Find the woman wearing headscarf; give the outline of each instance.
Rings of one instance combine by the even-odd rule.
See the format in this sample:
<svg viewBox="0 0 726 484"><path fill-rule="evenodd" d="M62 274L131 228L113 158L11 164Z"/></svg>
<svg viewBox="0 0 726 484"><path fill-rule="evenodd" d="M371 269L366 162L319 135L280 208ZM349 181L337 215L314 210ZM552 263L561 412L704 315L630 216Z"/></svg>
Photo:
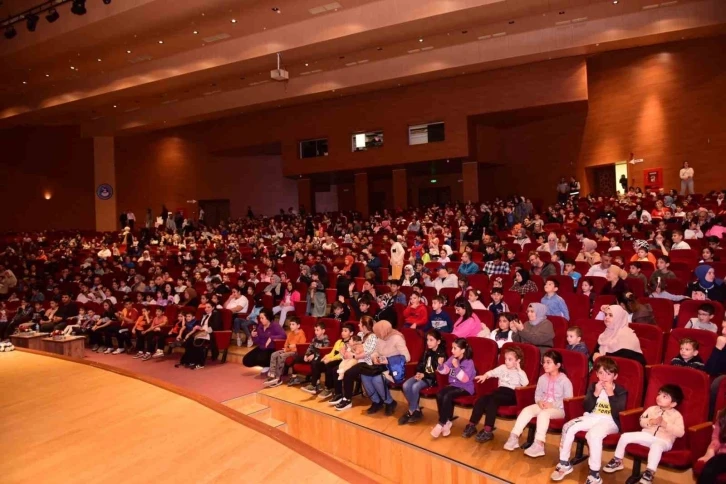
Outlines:
<svg viewBox="0 0 726 484"><path fill-rule="evenodd" d="M538 291L536 284L531 280L528 272L522 268L518 268L515 273L515 279L513 284L509 290L514 291L520 294L521 297L528 293Z"/></svg>
<svg viewBox="0 0 726 484"><path fill-rule="evenodd" d="M558 241L557 234L553 232L550 232L547 237L547 241L541 245L536 249L539 252L549 252L551 255L558 251Z"/></svg>
<svg viewBox="0 0 726 484"><path fill-rule="evenodd" d="M646 362L642 352L639 340L634 331L629 327L628 318L628 314L625 309L617 305L611 305L603 308L605 316L604 321L606 328L604 332L598 337L598 343L592 356L592 362L601 356L613 356L631 359L639 362L645 366Z"/></svg>
<svg viewBox="0 0 726 484"><path fill-rule="evenodd" d="M617 298L621 298L624 294L628 292L628 287L625 281L627 277L627 272L615 265L611 265L607 270L605 278L608 282L602 287L601 295L613 295Z"/></svg>
<svg viewBox="0 0 726 484"><path fill-rule="evenodd" d="M388 294L381 294L376 298L379 308L374 317L375 322L384 320L390 322L393 328L397 327L397 314L394 307L394 299Z"/></svg>
<svg viewBox="0 0 726 484"><path fill-rule="evenodd" d="M597 242L591 239L585 238L582 242L582 248L575 261L583 261L588 262L591 266L600 263L600 254L596 251L597 247Z"/></svg>
<svg viewBox="0 0 726 484"><path fill-rule="evenodd" d="M403 286L413 286L419 282L419 278L414 269L413 265L407 263L403 270L403 276L401 284Z"/></svg>
<svg viewBox="0 0 726 484"><path fill-rule="evenodd" d="M390 264L391 262L391 279L397 280L401 278L405 256L405 251L402 244L399 242L402 240L402 236L398 235L396 240L392 242L391 249Z"/></svg>
<svg viewBox="0 0 726 484"><path fill-rule="evenodd" d="M552 323L546 318L547 314L547 307L540 303L532 303L528 306L527 313L528 320L525 324L518 320L514 320L510 323L510 327L513 332L512 339L514 342L527 343L537 346L542 354L553 347L554 343L554 329Z"/></svg>
<svg viewBox="0 0 726 484"><path fill-rule="evenodd" d="M375 350L372 356L372 364L378 368L378 374L372 375L361 372L361 381L372 403L366 413L370 415L376 413L385 406L385 415L392 416L396 407L396 402L391 395L387 382L384 378L383 373L389 370L388 363L394 359L403 359L404 363L410 361L410 355L403 335L394 329L389 321L382 320L374 323L373 332L377 337ZM403 375L397 375L389 374L389 377L397 381L402 379ZM399 365L402 371L404 365Z"/></svg>
<svg viewBox="0 0 726 484"><path fill-rule="evenodd" d="M693 297L693 292L700 292L704 294L707 299L723 303L726 296L726 291L723 284L723 280L716 278L714 268L707 264L703 264L696 267L694 272L698 280L690 283L687 287L686 296Z"/></svg>

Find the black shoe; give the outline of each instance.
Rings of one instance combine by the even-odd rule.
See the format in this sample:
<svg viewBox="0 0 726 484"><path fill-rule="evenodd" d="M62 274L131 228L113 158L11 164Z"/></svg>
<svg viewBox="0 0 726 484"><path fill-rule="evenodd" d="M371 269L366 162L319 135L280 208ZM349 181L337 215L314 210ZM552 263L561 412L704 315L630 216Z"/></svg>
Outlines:
<svg viewBox="0 0 726 484"><path fill-rule="evenodd" d="M367 415L372 415L383 409L384 405L381 403L373 403L366 411Z"/></svg>
<svg viewBox="0 0 726 484"><path fill-rule="evenodd" d="M422 420L423 417L421 409L414 411L411 415L408 421L409 424L413 424L418 422Z"/></svg>
<svg viewBox="0 0 726 484"><path fill-rule="evenodd" d="M388 416L392 416L394 413L397 406L397 402L393 399L392 403L388 404L385 405L385 415Z"/></svg>
<svg viewBox="0 0 726 484"><path fill-rule="evenodd" d="M493 433L492 431L484 430L480 430L476 435L475 440L480 443L488 442L489 441L493 439Z"/></svg>
<svg viewBox="0 0 726 484"><path fill-rule="evenodd" d="M404 425L408 423L410 421L412 414L408 412L407 412L397 420L399 425Z"/></svg>
<svg viewBox="0 0 726 484"><path fill-rule="evenodd" d="M463 438L469 438L473 436L477 433L476 425L469 423L468 423L465 428L462 434Z"/></svg>
<svg viewBox="0 0 726 484"><path fill-rule="evenodd" d="M332 406L339 404L342 399L343 401L343 395L341 394L335 394L327 403Z"/></svg>
<svg viewBox="0 0 726 484"><path fill-rule="evenodd" d="M335 407L335 409L339 411L343 411L351 408L352 406L352 401L343 398Z"/></svg>

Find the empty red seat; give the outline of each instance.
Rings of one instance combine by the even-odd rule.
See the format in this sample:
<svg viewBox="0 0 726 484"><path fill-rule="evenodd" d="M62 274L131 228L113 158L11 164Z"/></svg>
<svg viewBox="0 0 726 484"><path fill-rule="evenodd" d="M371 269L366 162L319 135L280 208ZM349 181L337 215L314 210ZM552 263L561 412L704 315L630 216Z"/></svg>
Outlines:
<svg viewBox="0 0 726 484"><path fill-rule="evenodd" d="M651 306L657 325L663 330L665 334L669 333L673 327L674 311L674 302L667 299L642 297L637 300L642 304L648 304Z"/></svg>
<svg viewBox="0 0 726 484"><path fill-rule="evenodd" d="M632 323L628 326L636 333L640 343L642 353L648 366L662 363L664 343L664 333L660 328L654 325L641 323Z"/></svg>

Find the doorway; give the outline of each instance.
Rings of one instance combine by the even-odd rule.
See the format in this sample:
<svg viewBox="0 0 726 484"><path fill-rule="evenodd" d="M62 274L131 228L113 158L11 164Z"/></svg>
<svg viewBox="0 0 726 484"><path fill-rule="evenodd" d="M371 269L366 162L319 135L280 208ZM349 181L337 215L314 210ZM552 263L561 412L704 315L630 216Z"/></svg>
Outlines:
<svg viewBox="0 0 726 484"><path fill-rule="evenodd" d="M450 187L429 187L425 188L420 188L418 192L419 196L419 206L442 205L450 203L451 199L451 191Z"/></svg>
<svg viewBox="0 0 726 484"><path fill-rule="evenodd" d="M622 194L626 194L629 185L628 176L628 166L627 162L622 162L615 165L615 178L617 182L616 188L617 192Z"/></svg>
<svg viewBox="0 0 726 484"><path fill-rule="evenodd" d="M230 217L230 199L214 199L212 200L199 200L198 203L199 209L204 211L204 223L209 226L215 227L219 225L221 221L227 222Z"/></svg>
<svg viewBox="0 0 726 484"><path fill-rule="evenodd" d="M616 195L616 174L615 165L610 165L600 166L593 169L594 181L594 195L597 196L610 197Z"/></svg>

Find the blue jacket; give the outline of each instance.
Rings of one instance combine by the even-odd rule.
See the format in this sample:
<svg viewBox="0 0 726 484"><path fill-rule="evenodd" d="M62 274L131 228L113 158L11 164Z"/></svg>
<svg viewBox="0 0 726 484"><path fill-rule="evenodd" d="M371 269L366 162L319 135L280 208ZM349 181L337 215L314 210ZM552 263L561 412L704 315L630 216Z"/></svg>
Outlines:
<svg viewBox="0 0 726 484"><path fill-rule="evenodd" d="M458 273L462 275L470 275L478 273L480 269L478 265L474 262L467 263L461 263L458 269Z"/></svg>
<svg viewBox="0 0 726 484"><path fill-rule="evenodd" d="M551 315L564 317L566 320L570 320L569 312L568 308L563 298L556 294L550 296L545 295L540 302L547 307L547 316Z"/></svg>

